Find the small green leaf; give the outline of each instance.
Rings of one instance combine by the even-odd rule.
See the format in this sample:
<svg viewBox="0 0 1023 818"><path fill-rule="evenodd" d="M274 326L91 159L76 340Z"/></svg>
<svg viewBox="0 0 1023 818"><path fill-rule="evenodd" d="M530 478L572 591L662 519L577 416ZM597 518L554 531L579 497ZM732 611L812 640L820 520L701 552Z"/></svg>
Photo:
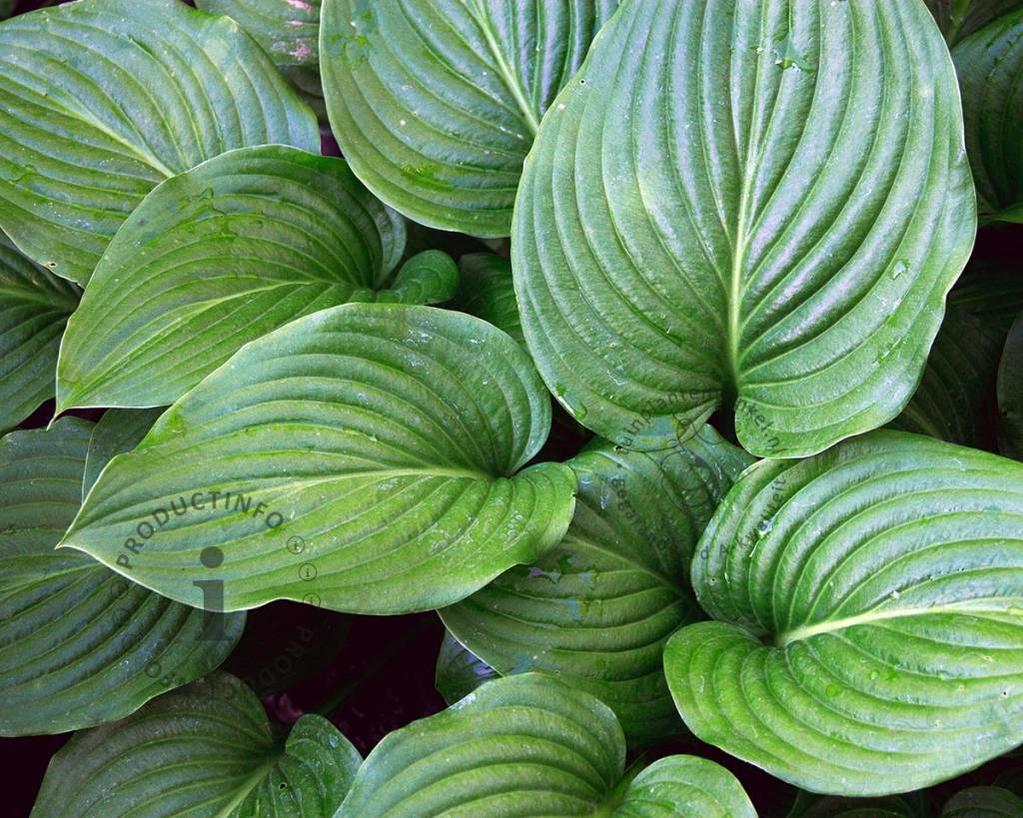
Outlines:
<svg viewBox="0 0 1023 818"><path fill-rule="evenodd" d="M1008 790L998 787L973 787L960 792L946 804L941 814L941 818L1019 818L1023 813L1023 800Z"/></svg>
<svg viewBox="0 0 1023 818"><path fill-rule="evenodd" d="M500 328L525 347L525 342L515 295L510 261L500 256L486 253L475 253L462 256L459 262L460 284L456 299L456 303L459 309L476 316Z"/></svg>
<svg viewBox="0 0 1023 818"><path fill-rule="evenodd" d="M663 674L662 655L666 639L681 626L701 618L688 583L689 564L702 531L738 475L753 459L727 443L708 425L685 445L649 454L627 451L608 443L597 443L570 462L580 484L574 520L562 544L533 566L513 568L469 598L440 612L445 624L462 644L503 675L539 670L555 673L576 687L601 698L615 712L631 745L648 743L679 731L678 721Z"/></svg>
<svg viewBox="0 0 1023 818"><path fill-rule="evenodd" d="M680 756L664 758L630 781L625 772L625 738L611 711L597 699L550 676L532 673L488 682L442 713L416 722L387 736L368 756L335 818L376 818L380 816L415 816L419 818L505 818L509 816L605 816L616 818L755 818L755 813L739 782L723 768L706 760Z"/></svg>
<svg viewBox="0 0 1023 818"><path fill-rule="evenodd" d="M1002 15L1022 6L1021 0L924 0L931 10L942 32L951 46Z"/></svg>
<svg viewBox="0 0 1023 818"><path fill-rule="evenodd" d="M716 512L693 564L693 584L702 607L718 621L686 626L667 642L664 667L673 697L685 723L699 737L802 788L824 793L861 796L901 793L949 779L1021 744L1023 735L1023 465L996 456L905 433L882 431L846 442L817 457L797 462L765 461L748 470Z"/></svg>
<svg viewBox="0 0 1023 818"><path fill-rule="evenodd" d="M107 411L93 429L86 455L82 486L82 501L95 483L101 471L114 456L131 450L142 440L162 413L163 409L133 410L124 410L112 409Z"/></svg>
<svg viewBox="0 0 1023 818"><path fill-rule="evenodd" d="M1006 456L1023 462L1023 312L1010 330L1002 356L998 372L997 391L999 414L999 450Z"/></svg>
<svg viewBox="0 0 1023 818"><path fill-rule="evenodd" d="M224 362L243 345L299 317L352 300L374 300L387 283L404 250L406 236L403 221L370 195L340 159L324 157L284 146L265 146L228 152L166 182L153 191L121 227L95 271L78 311L70 318L58 365L58 412L77 406L151 407L170 404ZM400 293L386 294L390 299L449 295L455 283L440 287L412 287L399 279Z"/></svg>
<svg viewBox="0 0 1023 818"><path fill-rule="evenodd" d="M405 0L401 3L372 0L323 0L320 57L327 111L336 139L359 178L385 202L421 224L490 238L509 235L516 187L541 118L583 61L593 36L618 6L618 0L573 0L539 3L498 0L491 2L455 0Z"/></svg>
<svg viewBox="0 0 1023 818"><path fill-rule="evenodd" d="M108 818L135 815L151 818L252 818L272 815L328 818L341 803L362 760L356 750L332 724L318 715L305 715L296 722L283 745L275 741L264 711L254 693L229 674L217 673L156 700L128 719L77 734L52 759L30 818Z"/></svg>
<svg viewBox="0 0 1023 818"><path fill-rule="evenodd" d="M30 261L15 249L4 234L0 232L0 432L15 427L54 394L55 375L60 339L69 316L78 304L79 292L75 286L53 275Z"/></svg>
<svg viewBox="0 0 1023 818"><path fill-rule="evenodd" d="M0 687L4 690L0 735L19 735L63 732L124 717L164 691L187 683L220 665L241 635L245 615L232 615L209 620L206 613L168 600L128 582L83 554L53 550L80 507L87 456L101 457L90 445L98 429L77 417L58 420L50 430L16 431L0 439L0 577Z"/></svg>
<svg viewBox="0 0 1023 818"><path fill-rule="evenodd" d="M452 705L472 692L482 684L498 676L496 671L460 644L449 631L445 631L438 657L435 674L435 687L448 705Z"/></svg>
<svg viewBox="0 0 1023 818"><path fill-rule="evenodd" d="M432 308L392 304L349 304L305 317L248 345L167 411L137 449L114 459L101 476L64 541L167 596L197 606L205 601L197 580L222 581L224 611L254 607L276 599L302 600L344 612L397 613L436 608L465 598L514 564L533 562L560 541L572 517L576 479L570 467L548 462L520 471L546 441L551 421L549 398L524 351L505 334L476 318ZM206 555L214 558L216 571L206 570ZM165 514L179 504L182 514Z"/></svg>
<svg viewBox="0 0 1023 818"><path fill-rule="evenodd" d="M320 141L316 118L284 81L262 49L229 18L209 16L176 0L83 0L18 16L0 25L0 137L0 226L23 252L58 275L84 284L119 226L157 184L226 151L252 145L283 143L318 152Z"/></svg>
<svg viewBox="0 0 1023 818"><path fill-rule="evenodd" d="M853 2L653 0L626 3L597 37L586 63L546 116L523 176L516 205L511 259L525 336L542 377L563 405L586 427L620 445L649 449L677 424L695 429L717 409L732 415L739 443L758 456L797 457L812 454L895 419L913 394L940 323L944 298L969 257L976 231L974 192L964 148L960 99L947 47L922 3L903 0Z"/></svg>
<svg viewBox="0 0 1023 818"><path fill-rule="evenodd" d="M1023 110L1023 86L1018 79L1023 67L1023 7L1001 17L958 44L953 53L962 90L967 149L976 184L979 211L983 219L1023 223Z"/></svg>

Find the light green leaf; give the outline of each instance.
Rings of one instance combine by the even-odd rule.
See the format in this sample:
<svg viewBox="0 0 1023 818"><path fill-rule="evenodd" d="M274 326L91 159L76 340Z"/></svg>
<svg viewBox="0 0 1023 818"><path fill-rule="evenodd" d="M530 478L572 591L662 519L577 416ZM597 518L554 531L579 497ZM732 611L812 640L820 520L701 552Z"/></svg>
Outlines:
<svg viewBox="0 0 1023 818"><path fill-rule="evenodd" d="M375 818L379 816L415 816L419 818L506 818L510 816L612 816L616 818L754 818L755 813L737 780L719 766L706 760L677 756L661 760L631 780L625 775L625 738L611 711L599 700L552 677L533 673L488 682L441 714L417 721L385 737L366 759L335 818Z"/></svg>
<svg viewBox="0 0 1023 818"><path fill-rule="evenodd" d="M63 732L124 717L164 691L187 683L220 665L241 635L245 615L234 615L208 620L206 613L168 600L128 582L85 555L53 549L79 509L94 424L72 417L58 420L51 430L16 431L0 439L0 577L0 686L3 690L0 735L20 735Z"/></svg>
<svg viewBox="0 0 1023 818"><path fill-rule="evenodd" d="M503 675L539 670L555 673L573 685L602 699L615 712L631 745L648 743L677 732L680 726L663 674L662 655L665 641L681 626L701 618L688 583L689 564L702 531L738 475L752 460L707 426L685 444L653 454L630 452L606 442L594 445L570 462L580 481L575 516L563 543L533 566L514 568L469 598L440 612L445 624L462 644Z"/></svg>
<svg viewBox="0 0 1023 818"><path fill-rule="evenodd" d="M211 14L226 15L232 18L261 45L278 67L291 66L316 66L318 62L318 37L321 0L196 0L197 7Z"/></svg>
<svg viewBox="0 0 1023 818"><path fill-rule="evenodd" d="M458 267L449 255L439 250L426 250L411 257L404 264L395 279L390 289L378 291L375 295L375 300L382 302L414 304L439 304L451 300L456 294L460 275Z"/></svg>
<svg viewBox="0 0 1023 818"><path fill-rule="evenodd" d="M549 388L581 423L614 442L648 449L679 424L694 429L716 409L733 412L738 440L755 455L806 456L894 419L912 396L940 322L944 296L968 258L975 234L974 195L964 151L958 90L947 48L923 5L903 0L820 3L774 0L709 3L698 0L652 0L627 3L599 35L579 76L562 92L542 126L519 190L512 247L516 291L528 345Z"/></svg>
<svg viewBox="0 0 1023 818"><path fill-rule="evenodd" d="M942 818L1019 818L1023 813L1023 800L1008 790L997 787L974 787L962 791L952 798L945 806L942 812Z"/></svg>
<svg viewBox="0 0 1023 818"><path fill-rule="evenodd" d="M451 705L463 698L487 681L498 676L496 671L460 644L449 631L445 631L438 657L435 674L435 687L447 704Z"/></svg>
<svg viewBox="0 0 1023 818"><path fill-rule="evenodd" d="M798 462L766 461L749 469L716 512L693 564L693 584L702 607L718 621L686 626L667 642L665 668L672 695L687 726L699 737L802 788L823 793L864 796L905 792L954 777L1023 743L1023 465L996 456L905 433L882 431L846 442L817 457Z"/></svg>
<svg viewBox="0 0 1023 818"><path fill-rule="evenodd" d="M962 39L986 25L996 18L1022 6L1021 0L925 0L950 45L954 45Z"/></svg>
<svg viewBox="0 0 1023 818"><path fill-rule="evenodd" d="M510 260L487 252L463 255L459 261L460 284L456 302L459 309L485 320L503 330L525 347L525 342L515 296Z"/></svg>
<svg viewBox="0 0 1023 818"><path fill-rule="evenodd" d="M252 818L275 815L308 818L328 818L344 798L362 758L338 729L318 715L305 715L295 723L285 742L275 741L264 711L254 693L229 674L218 673L156 700L128 719L78 734L52 758L30 818L109 818L133 815L158 818Z"/></svg>
<svg viewBox="0 0 1023 818"><path fill-rule="evenodd" d="M509 337L477 318L427 307L380 304L350 304L310 315L250 344L167 411L138 448L111 461L63 541L171 598L197 605L204 601L194 581L200 576L223 581L225 611L253 607L277 599L306 600L335 610L365 613L395 613L436 608L464 598L513 565L532 562L560 541L572 517L576 480L568 466L546 462L518 472L535 455L549 434L550 402L525 352ZM151 514L176 502L184 510L161 523ZM214 554L217 572L204 571L202 553Z"/></svg>
<svg viewBox="0 0 1023 818"><path fill-rule="evenodd" d="M209 16L176 0L148 0L144 3L115 0L84 0L19 16L0 24L0 155L0 225L24 253L59 275L84 284L119 226L157 184L228 150L267 143L283 143L318 152L320 143L315 117L280 76L262 49L229 18Z"/></svg>
<svg viewBox="0 0 1023 818"><path fill-rule="evenodd" d="M1007 456L1023 462L1023 312L1010 331L1002 356L998 372L997 391L999 413L999 450Z"/></svg>
<svg viewBox="0 0 1023 818"><path fill-rule="evenodd" d="M997 364L1005 334L990 327L964 310L952 307L948 310L929 357L922 381L910 402L899 416L889 425L893 428L926 435L962 445L992 450L996 447L993 432L996 425L995 388L997 377Z"/></svg>
<svg viewBox="0 0 1023 818"><path fill-rule="evenodd" d="M1018 81L1023 68L1023 7L996 20L957 45L953 53L961 84L968 154L976 183L979 211L983 219L1023 223L1023 84Z"/></svg>
<svg viewBox="0 0 1023 818"><path fill-rule="evenodd" d="M0 432L15 427L54 394L57 357L61 336L68 317L77 306L79 295L77 288L34 264L15 249L4 234L0 232Z"/></svg>
<svg viewBox="0 0 1023 818"><path fill-rule="evenodd" d="M618 0L556 0L539 4L510 0L407 0L400 3L371 0L324 0L320 38L320 59L327 110L334 134L357 175L380 199L421 224L486 237L504 237L510 233L513 203L523 164L544 113L583 61L593 36L618 5Z"/></svg>
<svg viewBox="0 0 1023 818"><path fill-rule="evenodd" d="M265 146L228 152L156 187L121 227L94 273L80 306L69 322L58 365L58 412L77 406L153 407L170 404L233 355L241 346L301 316L353 300L375 300L404 251L406 236L403 221L369 194L342 161L282 146Z"/></svg>

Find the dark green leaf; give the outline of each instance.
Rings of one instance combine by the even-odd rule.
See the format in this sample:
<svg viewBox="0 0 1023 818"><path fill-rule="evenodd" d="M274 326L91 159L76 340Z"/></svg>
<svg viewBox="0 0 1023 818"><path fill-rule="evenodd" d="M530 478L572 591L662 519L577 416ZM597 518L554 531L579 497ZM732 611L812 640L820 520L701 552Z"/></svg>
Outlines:
<svg viewBox="0 0 1023 818"><path fill-rule="evenodd" d="M998 374L997 392L999 413L999 450L1007 456L1023 462L1023 312L1010 330L1002 356Z"/></svg>
<svg viewBox="0 0 1023 818"><path fill-rule="evenodd" d="M475 253L465 255L459 260L460 284L456 300L457 306L464 311L483 319L503 330L525 347L525 342L515 296L510 260L493 254Z"/></svg>
<svg viewBox="0 0 1023 818"><path fill-rule="evenodd" d="M496 671L460 644L447 630L439 652L435 675L435 687L448 705L452 705L469 694L485 682L498 676Z"/></svg>
<svg viewBox="0 0 1023 818"><path fill-rule="evenodd" d="M942 818L1018 818L1023 815L1023 800L1008 790L997 787L973 787L957 794L946 805L942 813Z"/></svg>
<svg viewBox="0 0 1023 818"><path fill-rule="evenodd" d="M996 18L1023 5L1020 0L925 0L950 45L954 45L960 40L986 25Z"/></svg>

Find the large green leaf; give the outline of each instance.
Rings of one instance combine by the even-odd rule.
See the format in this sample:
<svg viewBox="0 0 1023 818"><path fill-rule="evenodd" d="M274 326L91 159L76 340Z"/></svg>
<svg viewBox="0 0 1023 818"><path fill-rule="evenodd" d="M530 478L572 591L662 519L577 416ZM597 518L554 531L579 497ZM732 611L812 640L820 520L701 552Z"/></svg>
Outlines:
<svg viewBox="0 0 1023 818"><path fill-rule="evenodd" d="M583 61L593 36L618 5L618 0L551 0L541 3L522 3L515 0L323 0L320 55L327 110L335 136L357 175L385 202L421 224L489 238L509 235L514 199L523 164L544 113Z"/></svg>
<svg viewBox="0 0 1023 818"><path fill-rule="evenodd" d="M440 612L445 624L462 644L503 675L536 669L556 673L576 687L596 695L615 711L631 744L646 743L678 731L678 721L663 674L662 653L667 638L682 625L701 618L687 580L695 546L720 501L751 458L723 440L708 426L686 444L654 454L630 452L606 442L593 446L570 462L580 482L575 516L563 543L533 566L513 568L473 596Z"/></svg>
<svg viewBox="0 0 1023 818"><path fill-rule="evenodd" d="M998 372L997 391L999 413L999 448L1002 453L1017 460L1023 461L1023 313L1021 313L1010 331L1002 356Z"/></svg>
<svg viewBox="0 0 1023 818"><path fill-rule="evenodd" d="M950 45L954 45L960 40L986 25L996 18L1023 5L1020 0L925 0Z"/></svg>
<svg viewBox="0 0 1023 818"><path fill-rule="evenodd" d="M319 131L313 114L287 85L263 50L229 18L210 16L175 0L84 0L19 16L0 24L0 209L0 226L27 255L63 277L85 283L117 228L150 190L162 181L230 149L277 142L319 151Z"/></svg>
<svg viewBox="0 0 1023 818"><path fill-rule="evenodd" d="M515 296L510 261L498 255L485 253L463 255L459 261L460 279L456 302L459 308L493 324L507 333L524 346L525 342Z"/></svg>
<svg viewBox="0 0 1023 818"><path fill-rule="evenodd" d="M80 507L87 456L98 456L89 446L97 429L84 420L68 418L59 420L50 430L12 432L0 441L0 613L0 688L4 690L0 734L15 735L62 732L121 718L168 689L185 684L221 664L243 631L244 614L208 620L204 612L170 601L125 580L85 555L53 549Z"/></svg>
<svg viewBox="0 0 1023 818"><path fill-rule="evenodd" d="M375 818L379 816L414 816L418 818L507 818L511 816L614 816L618 818L752 818L756 815L738 780L713 762L681 756L664 758L631 780L624 776L625 741L613 714L601 701L560 681L541 674L526 674L489 682L442 713L420 720L387 736L366 759L335 818Z"/></svg>
<svg viewBox="0 0 1023 818"><path fill-rule="evenodd" d="M204 601L197 579L222 581L225 611L253 607L275 599L306 600L343 612L393 613L436 608L463 599L514 564L532 562L560 541L572 517L576 479L569 467L549 462L518 471L535 455L549 434L550 402L526 354L510 337L474 317L432 308L392 304L349 304L310 315L250 344L167 411L137 450L114 459L100 478L62 543L88 552L138 582L172 598L197 605ZM184 511L154 528L153 509L166 507L179 501ZM216 571L202 568L211 556Z"/></svg>
<svg viewBox="0 0 1023 818"><path fill-rule="evenodd" d="M965 157L958 89L947 49L922 3L899 0L823 3L783 0L707 3L700 0L628 2L601 32L579 77L569 85L545 119L519 188L512 248L515 285L527 341L547 385L580 422L612 441L649 448L677 423L691 428L720 407L730 414L734 398L736 435L754 454L790 457L810 454L892 420L912 396L940 322L944 297L969 255L975 234L974 195Z"/></svg>
<svg viewBox="0 0 1023 818"><path fill-rule="evenodd" d="M372 300L376 290L389 287L389 275L405 251L405 223L370 195L342 161L283 146L265 146L229 152L169 180L150 193L119 230L95 271L79 308L68 324L58 367L58 412L76 406L158 406L170 404L229 358L241 346L301 316L351 300ZM445 301L452 292L425 293Z"/></svg>
<svg viewBox="0 0 1023 818"><path fill-rule="evenodd" d="M285 741L275 741L264 711L254 693L229 674L219 673L155 700L130 718L78 734L52 758L30 818L122 818L129 815L151 818L251 818L266 816L329 818L344 798L362 758L338 729L318 715L305 715L295 723Z"/></svg>
<svg viewBox="0 0 1023 818"><path fill-rule="evenodd" d="M984 219L1023 223L1023 84L1019 79L1023 71L1023 8L998 19L957 45L953 53L962 89L967 148L976 183L979 211Z"/></svg>
<svg viewBox="0 0 1023 818"><path fill-rule="evenodd" d="M664 660L669 686L684 721L698 737L805 789L833 794L880 795L913 790L954 776L1023 743L1023 465L992 455L901 432L883 431L848 441L819 456L799 462L765 461L749 469L725 500L706 531L693 566L693 584L701 604L717 621L686 626L668 642Z"/></svg>
<svg viewBox="0 0 1023 818"><path fill-rule="evenodd" d="M998 362L1004 340L1004 333L987 325L961 308L950 307L931 351L921 383L903 412L891 423L891 427L934 437L962 445L993 450L995 446L996 409L995 390Z"/></svg>
<svg viewBox="0 0 1023 818"><path fill-rule="evenodd" d="M277 66L316 66L318 62L318 37L321 0L196 0L196 6L209 13L229 16L239 23L267 52Z"/></svg>
<svg viewBox="0 0 1023 818"><path fill-rule="evenodd" d="M54 395L56 364L61 335L68 317L77 306L79 295L77 288L34 264L15 249L4 234L0 232L0 432L14 427L28 416L43 402Z"/></svg>

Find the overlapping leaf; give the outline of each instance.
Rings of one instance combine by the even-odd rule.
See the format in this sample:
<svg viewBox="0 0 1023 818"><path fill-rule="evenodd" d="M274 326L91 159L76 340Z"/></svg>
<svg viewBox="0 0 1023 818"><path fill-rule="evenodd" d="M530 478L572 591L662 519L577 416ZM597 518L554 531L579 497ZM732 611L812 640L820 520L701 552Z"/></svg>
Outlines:
<svg viewBox="0 0 1023 818"><path fill-rule="evenodd" d="M720 407L735 412L737 438L753 454L790 457L810 454L894 419L913 394L940 322L944 296L966 262L975 236L974 195L964 151L959 94L947 49L922 4L891 0L866 3L753 2L707 3L700 0L629 2L601 32L579 77L561 94L543 124L520 185L512 246L516 290L528 345L548 386L580 422L608 439L622 443L634 424L644 428L634 445L652 446L679 423L691 428Z"/></svg>
<svg viewBox="0 0 1023 818"><path fill-rule="evenodd" d="M537 669L558 674L578 688L596 695L615 711L631 744L649 742L678 731L678 721L663 674L662 653L667 638L682 625L701 618L688 583L689 564L698 540L722 498L751 459L707 427L688 443L654 454L630 452L608 443L596 444L570 462L580 483L574 520L561 545L533 566L513 568L467 600L441 611L442 620L460 642L503 675Z"/></svg>
<svg viewBox="0 0 1023 818"><path fill-rule="evenodd" d="M280 142L317 152L320 138L314 115L290 88L258 45L229 18L208 15L175 0L129 3L118 0L83 0L13 18L0 26L0 162L0 226L29 257L61 276L84 284L116 230L149 191L159 183L229 149Z"/></svg>
<svg viewBox="0 0 1023 818"><path fill-rule="evenodd" d="M1021 314L1010 331L1002 356L998 372L997 393L999 412L999 448L1002 453L1017 460L1023 460L1023 314Z"/></svg>
<svg viewBox="0 0 1023 818"><path fill-rule="evenodd" d="M53 549L80 507L88 457L96 461L100 453L90 445L98 428L85 421L71 418L59 420L50 431L13 431L0 441L0 553L0 686L3 690L0 735L16 735L63 732L123 717L164 691L187 683L221 664L242 632L243 614L208 620L206 613L170 601L126 581L85 555Z"/></svg>
<svg viewBox="0 0 1023 818"><path fill-rule="evenodd" d="M277 66L316 66L318 62L318 37L321 0L196 0L197 7L209 13L231 17L263 47Z"/></svg>
<svg viewBox="0 0 1023 818"><path fill-rule="evenodd" d="M1001 17L957 45L953 54L962 89L968 155L976 182L979 211L984 219L1023 223L1023 81L1023 8Z"/></svg>
<svg viewBox="0 0 1023 818"><path fill-rule="evenodd" d="M702 605L717 621L686 626L669 640L665 654L666 677L682 717L695 735L796 785L817 792L862 796L905 792L956 776L1023 742L1023 466L1003 458L914 435L885 431L848 441L819 456L799 462L766 461L749 469L720 507L705 534L693 566L693 584Z"/></svg>
<svg viewBox="0 0 1023 818"><path fill-rule="evenodd" d="M196 605L203 601L197 581L222 581L225 610L253 607L278 598L303 600L341 611L387 613L430 609L461 600L514 564L532 562L560 541L572 517L576 480L568 466L548 463L518 470L535 455L549 434L550 400L524 351L507 335L471 316L431 308L391 304L349 304L303 318L248 345L169 410L135 451L114 459L104 472L64 541L163 594ZM174 515L156 516L153 508L173 509ZM206 553L217 570L206 570Z"/></svg>
<svg viewBox="0 0 1023 818"><path fill-rule="evenodd" d="M34 264L13 248L6 236L0 233L0 432L16 426L43 402L54 395L56 362L61 336L68 317L77 305L79 296L77 288Z"/></svg>
<svg viewBox="0 0 1023 818"><path fill-rule="evenodd" d="M224 362L243 345L299 317L352 300L373 300L376 290L389 287L389 276L405 249L404 222L364 190L343 161L282 146L265 146L228 152L166 182L153 191L121 227L95 271L78 311L68 323L58 367L58 412L74 406L158 406L170 404ZM445 285L407 294L429 300L447 300L455 283L448 280Z"/></svg>
<svg viewBox="0 0 1023 818"><path fill-rule="evenodd" d="M1023 5L1020 0L925 0L950 45L954 45L960 40L986 25L996 18Z"/></svg>
<svg viewBox="0 0 1023 818"><path fill-rule="evenodd" d="M425 818L504 818L508 816L611 816L615 818L751 818L756 815L739 782L724 769L707 760L678 756L663 759L630 780L624 776L625 740L612 712L597 699L552 677L532 673L489 682L442 713L416 722L387 736L368 756L335 818L373 818L386 815Z"/></svg>
<svg viewBox="0 0 1023 818"><path fill-rule="evenodd" d="M114 816L143 815L147 818L254 818L258 816L301 816L305 818L329 818L343 799L362 758L338 729L318 715L305 715L295 723L284 743L276 743L262 706L252 691L228 674L219 673L157 699L128 719L78 734L52 758L31 818L110 818Z"/></svg>
<svg viewBox="0 0 1023 818"><path fill-rule="evenodd" d="M941 814L941 818L1016 818L1023 814L1023 800L1008 790L998 787L973 787L959 793L946 804Z"/></svg>
<svg viewBox="0 0 1023 818"><path fill-rule="evenodd" d="M487 237L508 236L519 175L540 121L556 94L581 65L594 35L616 8L619 0L552 0L542 3L522 3L515 0L406 0L381 3L376 0L323 0L320 55L327 109L334 134L357 175L385 202L421 224Z"/></svg>
<svg viewBox="0 0 1023 818"><path fill-rule="evenodd" d="M437 661L435 673L435 688L450 706L466 696L482 684L498 676L496 671L460 644L449 631L445 631Z"/></svg>
<svg viewBox="0 0 1023 818"><path fill-rule="evenodd" d="M507 333L525 347L525 342L514 291L510 261L494 254L476 253L464 255L459 261L460 283L456 301L459 308L493 324Z"/></svg>

